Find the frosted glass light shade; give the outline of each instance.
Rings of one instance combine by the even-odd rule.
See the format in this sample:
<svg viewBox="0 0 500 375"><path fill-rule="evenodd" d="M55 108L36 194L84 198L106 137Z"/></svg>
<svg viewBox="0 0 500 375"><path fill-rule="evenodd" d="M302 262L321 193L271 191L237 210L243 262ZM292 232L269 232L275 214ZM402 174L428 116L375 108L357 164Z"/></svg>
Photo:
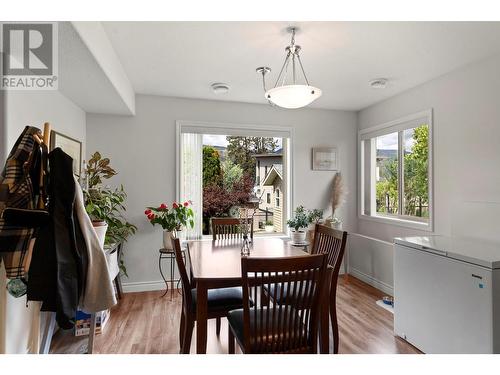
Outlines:
<svg viewBox="0 0 500 375"><path fill-rule="evenodd" d="M284 85L268 90L265 94L265 98L269 100L276 105L284 108L293 109L304 107L311 103L322 95L322 90L312 86L302 85Z"/></svg>

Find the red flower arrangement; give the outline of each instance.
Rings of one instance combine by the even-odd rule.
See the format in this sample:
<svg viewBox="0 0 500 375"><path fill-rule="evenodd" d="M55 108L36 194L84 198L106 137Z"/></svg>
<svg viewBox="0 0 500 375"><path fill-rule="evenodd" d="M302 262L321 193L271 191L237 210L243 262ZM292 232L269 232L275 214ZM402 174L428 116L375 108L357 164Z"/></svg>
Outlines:
<svg viewBox="0 0 500 375"><path fill-rule="evenodd" d="M194 211L188 206L192 205L192 201L187 201L182 204L173 201L171 210L164 202L158 207L148 207L144 212L147 218L153 226L159 224L164 230L171 231L177 231L182 229L182 227L194 227Z"/></svg>

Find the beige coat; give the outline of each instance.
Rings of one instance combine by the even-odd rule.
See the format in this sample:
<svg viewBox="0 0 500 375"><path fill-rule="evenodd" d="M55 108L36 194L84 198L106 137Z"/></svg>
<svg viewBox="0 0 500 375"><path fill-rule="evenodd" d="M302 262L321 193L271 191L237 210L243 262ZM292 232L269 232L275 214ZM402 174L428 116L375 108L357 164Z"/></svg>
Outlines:
<svg viewBox="0 0 500 375"><path fill-rule="evenodd" d="M87 278L80 302L80 309L88 313L96 312L108 309L117 303L117 302L104 250L100 245L91 221L85 209L83 194L82 190L76 178L75 179L76 197L74 205L74 210L76 213L86 245L88 256L88 263Z"/></svg>

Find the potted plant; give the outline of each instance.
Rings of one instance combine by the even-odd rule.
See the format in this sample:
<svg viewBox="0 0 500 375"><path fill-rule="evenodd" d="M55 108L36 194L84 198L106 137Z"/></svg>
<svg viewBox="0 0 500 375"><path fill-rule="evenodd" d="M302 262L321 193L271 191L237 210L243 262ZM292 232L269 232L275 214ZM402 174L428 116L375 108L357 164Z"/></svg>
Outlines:
<svg viewBox="0 0 500 375"><path fill-rule="evenodd" d="M265 223L265 232L270 233L274 232L274 225L272 221L268 220L266 220Z"/></svg>
<svg viewBox="0 0 500 375"><path fill-rule="evenodd" d="M308 212L309 218L311 223L314 224L318 224L322 220L324 211L321 209L313 209Z"/></svg>
<svg viewBox="0 0 500 375"><path fill-rule="evenodd" d="M126 209L124 205L127 196L122 185L118 188L111 188L108 186L103 186L103 180L109 179L118 173L111 167L109 158L103 158L99 152L95 152L89 160L86 165L84 173L84 194L86 210L93 223L96 233L100 241L101 245L110 245L116 243L122 243L126 241L128 237L136 232L136 226L126 221L122 214ZM128 275L122 259L119 259L119 266L124 275Z"/></svg>
<svg viewBox="0 0 500 375"><path fill-rule="evenodd" d="M158 224L164 229L163 240L163 247L170 250L173 249L172 239L178 237L178 232L182 230L182 228L187 227L194 228L194 213L191 207L190 209L191 201L182 204L173 202L171 209L164 202L158 207L148 207L144 212L150 222L153 226Z"/></svg>
<svg viewBox="0 0 500 375"><path fill-rule="evenodd" d="M309 211L309 219L311 224L308 230L307 236L311 244L314 240L314 235L315 225L319 223L320 223L323 218L323 213L324 213L322 209L314 209Z"/></svg>
<svg viewBox="0 0 500 375"><path fill-rule="evenodd" d="M287 224L292 230L291 234L293 243L300 244L305 242L306 234L306 230L311 222L310 214L307 212L303 206L298 206L294 212L294 217L286 222Z"/></svg>

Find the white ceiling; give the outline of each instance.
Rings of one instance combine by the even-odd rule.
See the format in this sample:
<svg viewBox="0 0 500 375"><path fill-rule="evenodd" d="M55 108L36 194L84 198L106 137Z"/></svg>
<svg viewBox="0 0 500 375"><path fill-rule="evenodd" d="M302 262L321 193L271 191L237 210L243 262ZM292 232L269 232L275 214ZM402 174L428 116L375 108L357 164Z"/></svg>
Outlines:
<svg viewBox="0 0 500 375"><path fill-rule="evenodd" d="M284 31L288 25L298 25L301 29L295 40L302 48L301 57L310 83L322 89L324 95L311 106L318 108L358 110L451 71L462 66L500 52L500 22L300 22L296 23L282 22L104 22L103 26L136 92L146 94L259 103L265 103L260 76L254 71L257 66L267 65L273 69L267 84L273 85L284 58L284 47L289 44L289 35ZM230 93L216 96L209 88L214 81L230 84ZM369 88L369 79L385 77L391 81L385 90Z"/></svg>

